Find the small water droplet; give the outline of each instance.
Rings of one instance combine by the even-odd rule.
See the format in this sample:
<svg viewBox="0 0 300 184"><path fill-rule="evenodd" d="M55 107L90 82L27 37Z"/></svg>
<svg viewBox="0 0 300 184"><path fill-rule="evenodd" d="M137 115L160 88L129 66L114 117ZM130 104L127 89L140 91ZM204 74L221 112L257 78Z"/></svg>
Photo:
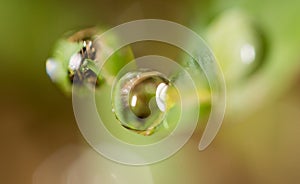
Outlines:
<svg viewBox="0 0 300 184"><path fill-rule="evenodd" d="M266 47L264 34L255 20L243 10L235 9L223 12L219 17L214 20L208 28L207 35L207 39L211 46L219 61L224 73L225 77L227 80L227 84L231 85L231 84L235 85L248 77L259 69L263 63L263 60L266 53Z"/></svg>
<svg viewBox="0 0 300 184"><path fill-rule="evenodd" d="M90 89L94 89L105 82L109 82L111 76L115 75L122 66L133 58L131 50L127 47L116 54L106 61L104 61L105 56L109 55L112 49L117 43L116 35L109 35L104 39L97 39L101 33L100 29L96 28L91 28L87 29L84 29L74 33L69 36L63 37L56 42L51 58L48 59L46 63L46 71L52 81L60 87L65 93L70 94L72 90L72 86L81 87L86 87ZM104 62L105 64L99 72L100 67ZM115 61L119 61L117 65Z"/></svg>
<svg viewBox="0 0 300 184"><path fill-rule="evenodd" d="M170 81L162 74L160 72L141 69L139 71L133 72L128 72L118 80L114 86L113 91L113 106L114 112L117 118L124 127L128 129L144 135L148 135L152 134L159 125L163 122L168 108L167 99L169 88L172 88Z"/></svg>

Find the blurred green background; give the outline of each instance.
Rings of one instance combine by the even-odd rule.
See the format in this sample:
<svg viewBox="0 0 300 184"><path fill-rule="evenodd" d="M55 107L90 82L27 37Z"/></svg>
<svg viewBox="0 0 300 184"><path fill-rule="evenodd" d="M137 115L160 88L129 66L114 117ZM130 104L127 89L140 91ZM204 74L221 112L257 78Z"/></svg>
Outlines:
<svg viewBox="0 0 300 184"><path fill-rule="evenodd" d="M0 132L0 183L117 183L129 183L134 178L140 181L152 179L154 183L294 183L300 182L300 77L300 2L291 0L284 1L262 0L244 1L223 0L202 1L190 0L184 1L160 0L128 1L105 0L83 1L74 0L38 1L6 1L0 0L0 62L1 99ZM222 128L211 146L201 153L196 149L207 117L204 116L192 138L176 155L162 162L146 167L139 168L127 167L102 159L90 149L79 132L73 114L71 100L67 98L52 84L45 71L45 62L55 41L66 31L97 25L112 27L131 20L146 18L164 19L180 23L196 31L204 38L211 23L224 12L236 8L240 9L248 14L262 30L267 43L263 65L237 87L228 86L228 110ZM79 163L79 173L68 172L80 157L85 164ZM106 175L97 179L93 175L101 174ZM151 48L158 52L164 52L156 48ZM113 174L116 169L120 176ZM78 178L73 180L75 174Z"/></svg>

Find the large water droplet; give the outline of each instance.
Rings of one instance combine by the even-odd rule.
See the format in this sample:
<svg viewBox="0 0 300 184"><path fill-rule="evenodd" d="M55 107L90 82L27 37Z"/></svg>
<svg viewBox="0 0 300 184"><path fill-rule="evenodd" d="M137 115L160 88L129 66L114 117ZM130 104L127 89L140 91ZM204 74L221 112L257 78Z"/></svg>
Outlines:
<svg viewBox="0 0 300 184"><path fill-rule="evenodd" d="M152 134L157 127L164 121L165 117L168 107L168 92L170 92L170 88L174 88L170 83L170 82L161 72L140 69L139 71L126 73L120 80L118 80L114 86L113 93L113 109L116 116L123 126L128 129L144 135L148 135Z"/></svg>

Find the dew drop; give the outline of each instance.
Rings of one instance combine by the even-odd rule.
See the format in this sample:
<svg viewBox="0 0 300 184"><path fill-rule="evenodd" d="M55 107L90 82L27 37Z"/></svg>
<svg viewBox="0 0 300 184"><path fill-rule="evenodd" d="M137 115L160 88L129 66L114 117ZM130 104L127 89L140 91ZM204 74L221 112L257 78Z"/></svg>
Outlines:
<svg viewBox="0 0 300 184"><path fill-rule="evenodd" d="M120 68L127 63L132 60L133 56L130 48L127 47L115 54L106 62L104 58L112 53L110 52L118 42L117 35L112 34L102 39L97 39L102 32L100 28L93 28L83 29L58 39L49 58L46 63L46 71L52 81L62 89L66 94L70 95L72 91L72 87L74 86L78 89L83 89L82 92L86 89L98 89L101 84L110 82L109 79L117 73ZM100 71L100 66L104 63L106 64Z"/></svg>
<svg viewBox="0 0 300 184"><path fill-rule="evenodd" d="M224 12L209 25L207 32L207 39L218 59L222 68L228 85L235 85L241 83L250 76L254 73L262 66L266 52L266 42L264 34L260 27L254 19L244 11L239 9L232 9Z"/></svg>
<svg viewBox="0 0 300 184"><path fill-rule="evenodd" d="M113 111L123 127L143 135L151 135L155 130L164 120L168 105L167 102L167 98L169 90L172 86L169 80L162 74L160 72L141 69L138 71L132 72L128 72L117 81L114 86L113 91Z"/></svg>

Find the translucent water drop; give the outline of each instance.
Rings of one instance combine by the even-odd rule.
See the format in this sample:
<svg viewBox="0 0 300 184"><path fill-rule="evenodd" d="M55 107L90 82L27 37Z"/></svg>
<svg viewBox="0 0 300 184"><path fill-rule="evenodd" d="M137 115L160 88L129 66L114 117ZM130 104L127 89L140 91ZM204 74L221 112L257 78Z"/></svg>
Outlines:
<svg viewBox="0 0 300 184"><path fill-rule="evenodd" d="M129 47L127 47L121 51L115 54L106 62L103 58L111 53L111 50L118 41L116 35L110 35L105 39L97 39L102 32L99 28L90 28L88 29L84 29L61 38L56 43L52 53L46 64L46 71L52 81L60 87L66 94L70 94L72 90L72 86L81 87L86 87L94 89L104 82L110 82L109 79L116 74L119 69L134 57ZM108 63L103 67L102 71L99 71L100 66L104 63ZM119 64L115 64L117 60Z"/></svg>
<svg viewBox="0 0 300 184"><path fill-rule="evenodd" d="M265 40L261 31L256 23L245 11L235 9L226 11L213 21L212 22L207 31L207 39L211 46L219 61L224 73L226 79L228 84L236 84L244 79L249 76L256 71L262 63L265 52Z"/></svg>
<svg viewBox="0 0 300 184"><path fill-rule="evenodd" d="M118 81L116 83L113 90L113 110L117 118L124 127L128 129L144 135L148 135L152 134L157 127L164 121L168 106L167 102L168 93L172 87L169 80L162 74L156 71L145 70L141 69L141 70L134 72L128 72Z"/></svg>

